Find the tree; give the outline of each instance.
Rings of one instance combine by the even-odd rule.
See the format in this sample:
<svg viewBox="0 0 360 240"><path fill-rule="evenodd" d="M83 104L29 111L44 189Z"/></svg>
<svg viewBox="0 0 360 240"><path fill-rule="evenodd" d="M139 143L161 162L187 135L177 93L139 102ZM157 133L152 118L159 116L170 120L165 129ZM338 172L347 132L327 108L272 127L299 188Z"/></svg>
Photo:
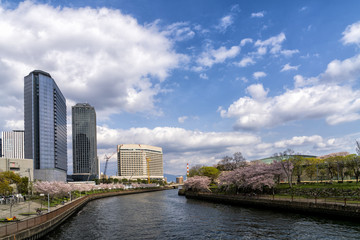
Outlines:
<svg viewBox="0 0 360 240"><path fill-rule="evenodd" d="M241 152L235 152L233 155L233 157L225 156L222 160L221 159L217 165L217 168L221 171L231 171L241 167L245 167L247 165L246 162L246 161Z"/></svg>
<svg viewBox="0 0 360 240"><path fill-rule="evenodd" d="M199 176L200 174L199 170L204 166L201 165L196 165L192 167L189 169L189 177Z"/></svg>
<svg viewBox="0 0 360 240"><path fill-rule="evenodd" d="M307 177L311 180L316 176L316 180L318 180L319 168L319 163L320 165L323 161L321 159L315 158L306 158L304 161L304 170Z"/></svg>
<svg viewBox="0 0 360 240"><path fill-rule="evenodd" d="M328 176L328 180L329 178L331 182L332 181L334 177L337 173L337 164L334 158L334 156L331 156L324 159L324 166L327 171Z"/></svg>
<svg viewBox="0 0 360 240"><path fill-rule="evenodd" d="M243 191L263 191L265 187L272 188L275 183L274 179L276 178L275 175L280 173L276 171L280 170L278 167L274 167L274 165L270 165L262 163L256 163L251 165L241 168L236 169L232 171L224 172L219 176L219 186L223 187L227 190L231 189L232 187L236 187L236 192Z"/></svg>
<svg viewBox="0 0 360 240"><path fill-rule="evenodd" d="M199 175L209 177L211 180L211 182L214 182L217 177L218 177L220 172L219 171L217 168L213 167L208 167L204 166L199 169Z"/></svg>
<svg viewBox="0 0 360 240"><path fill-rule="evenodd" d="M207 192L210 191L209 187L208 187L211 181L210 178L209 178L205 176L196 176L192 177L189 177L184 183L185 190L198 191L203 191Z"/></svg>
<svg viewBox="0 0 360 240"><path fill-rule="evenodd" d="M291 161L294 167L293 170L294 173L297 177L297 183L301 183L301 175L302 177L304 167L303 166L305 162L305 158L299 155L295 155L291 157Z"/></svg>
<svg viewBox="0 0 360 240"><path fill-rule="evenodd" d="M291 160L294 154L294 152L292 149L288 149L283 152L275 153L273 156L278 159L277 160L280 164L287 178L290 188L292 188L292 182L293 168L294 168L292 163Z"/></svg>
<svg viewBox="0 0 360 240"><path fill-rule="evenodd" d="M353 154L346 156L346 167L354 174L357 183L359 182L360 172L360 144L357 140L356 143L356 149L357 155L355 154Z"/></svg>

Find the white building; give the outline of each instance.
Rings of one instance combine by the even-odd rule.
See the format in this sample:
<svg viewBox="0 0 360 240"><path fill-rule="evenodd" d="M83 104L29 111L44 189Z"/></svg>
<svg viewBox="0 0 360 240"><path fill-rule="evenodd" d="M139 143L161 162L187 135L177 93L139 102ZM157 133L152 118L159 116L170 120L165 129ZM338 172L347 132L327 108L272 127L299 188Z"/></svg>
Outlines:
<svg viewBox="0 0 360 240"><path fill-rule="evenodd" d="M2 152L2 156L6 158L10 158L23 159L24 157L24 131L22 130L14 130L11 132L2 132L2 148L1 146Z"/></svg>
<svg viewBox="0 0 360 240"><path fill-rule="evenodd" d="M155 179L163 179L163 157L162 148L148 145L134 144L123 144L117 146L118 162L118 176L122 178L133 179L144 179L148 178L148 169L147 164L149 164L150 178Z"/></svg>
<svg viewBox="0 0 360 240"><path fill-rule="evenodd" d="M33 171L34 173L33 164L33 160L31 159L26 159L6 158L0 158L0 171L11 171L15 173L20 175L20 177L26 177L31 178L28 180L32 181L34 180Z"/></svg>

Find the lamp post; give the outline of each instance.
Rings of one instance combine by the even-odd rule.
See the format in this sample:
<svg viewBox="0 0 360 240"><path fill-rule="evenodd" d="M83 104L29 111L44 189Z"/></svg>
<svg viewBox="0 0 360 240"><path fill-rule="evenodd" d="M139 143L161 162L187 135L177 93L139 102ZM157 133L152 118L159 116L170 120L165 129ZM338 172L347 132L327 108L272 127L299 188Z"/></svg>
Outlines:
<svg viewBox="0 0 360 240"><path fill-rule="evenodd" d="M49 197L49 193L47 194L48 196L48 214L50 211L50 204Z"/></svg>

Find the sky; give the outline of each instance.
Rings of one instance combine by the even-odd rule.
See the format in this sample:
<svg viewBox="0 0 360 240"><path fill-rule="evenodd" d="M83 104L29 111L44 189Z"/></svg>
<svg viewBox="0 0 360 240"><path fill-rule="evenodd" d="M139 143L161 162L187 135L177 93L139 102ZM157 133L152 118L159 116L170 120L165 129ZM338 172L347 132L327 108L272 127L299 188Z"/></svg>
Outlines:
<svg viewBox="0 0 360 240"><path fill-rule="evenodd" d="M98 154L104 167L104 154L111 154L116 151L116 145L130 143L154 145L163 148L164 173L178 175L186 173L186 164L212 166L225 156L239 151L249 161L267 157L290 148L301 154L320 155L343 151L355 154L355 141L360 139L360 1L353 0L303 1L272 1L262 0L238 1L202 0L192 1L144 0L12 1L0 0L0 131L10 131L14 129L24 129L24 102L23 97L24 77L37 68L51 74L67 100L68 162L68 173L72 173L71 105L86 102L95 107L97 114ZM111 158L107 172L112 175L116 174L116 158Z"/></svg>

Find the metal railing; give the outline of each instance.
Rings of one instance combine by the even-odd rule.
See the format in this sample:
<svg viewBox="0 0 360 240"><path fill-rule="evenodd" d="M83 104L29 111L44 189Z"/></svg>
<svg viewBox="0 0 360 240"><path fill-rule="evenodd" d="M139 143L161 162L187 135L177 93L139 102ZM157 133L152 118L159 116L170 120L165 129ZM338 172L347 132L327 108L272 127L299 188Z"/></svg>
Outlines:
<svg viewBox="0 0 360 240"><path fill-rule="evenodd" d="M66 215L85 203L91 200L104 197L121 195L144 192L149 191L155 191L153 190L141 190L132 190L111 192L93 193L80 198L78 198L53 211L35 217L20 221L11 223L7 223L6 225L0 226L0 238L16 234L24 230L33 228L33 227L50 222L57 218L62 219Z"/></svg>

